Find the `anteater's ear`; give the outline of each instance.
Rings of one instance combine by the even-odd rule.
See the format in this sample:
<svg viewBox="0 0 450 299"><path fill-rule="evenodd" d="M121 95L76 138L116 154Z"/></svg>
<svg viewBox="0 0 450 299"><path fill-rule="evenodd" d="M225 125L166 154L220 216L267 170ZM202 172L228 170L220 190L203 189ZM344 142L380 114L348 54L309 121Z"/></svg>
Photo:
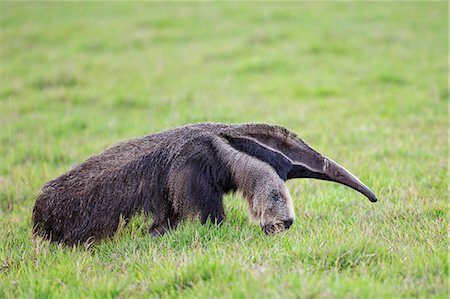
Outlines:
<svg viewBox="0 0 450 299"><path fill-rule="evenodd" d="M288 173L290 172L293 165L290 159L285 155L277 150L270 147L264 144L253 138L248 137L234 136L227 134L221 134L223 138L225 138L232 147L239 151L249 155L268 164L273 167L281 179L285 181L288 177Z"/></svg>

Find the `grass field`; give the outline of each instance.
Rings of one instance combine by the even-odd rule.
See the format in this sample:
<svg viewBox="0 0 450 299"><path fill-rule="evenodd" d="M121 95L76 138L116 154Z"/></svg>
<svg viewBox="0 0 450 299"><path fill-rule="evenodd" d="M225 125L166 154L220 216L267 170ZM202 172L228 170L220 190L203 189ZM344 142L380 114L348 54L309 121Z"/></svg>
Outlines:
<svg viewBox="0 0 450 299"><path fill-rule="evenodd" d="M162 3L46 4L1 2L0 10L0 298L160 297L313 298L354 298L423 297L448 298L448 97L448 7L446 2L360 3ZM179 229L159 239L150 238L142 216L137 217L114 238L86 247L66 248L31 238L31 211L40 187L75 164L121 140L191 123L204 121L227 122L269 122L289 127L321 153L335 160L360 177L379 197L379 202L372 204L360 194L336 184L310 180L295 180L287 183L295 205L297 220L288 232L272 237L265 236L257 225L250 222L243 198L238 195L225 197L227 219L222 227L202 227L199 222L184 222Z"/></svg>

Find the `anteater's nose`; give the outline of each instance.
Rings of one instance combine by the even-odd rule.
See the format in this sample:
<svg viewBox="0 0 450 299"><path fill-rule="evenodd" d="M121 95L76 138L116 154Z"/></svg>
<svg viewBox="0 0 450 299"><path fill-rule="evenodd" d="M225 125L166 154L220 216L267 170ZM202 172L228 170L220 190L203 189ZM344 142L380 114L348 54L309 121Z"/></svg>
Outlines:
<svg viewBox="0 0 450 299"><path fill-rule="evenodd" d="M293 223L293 219L286 219L288 220L284 220L283 223L285 228L288 229L290 228Z"/></svg>

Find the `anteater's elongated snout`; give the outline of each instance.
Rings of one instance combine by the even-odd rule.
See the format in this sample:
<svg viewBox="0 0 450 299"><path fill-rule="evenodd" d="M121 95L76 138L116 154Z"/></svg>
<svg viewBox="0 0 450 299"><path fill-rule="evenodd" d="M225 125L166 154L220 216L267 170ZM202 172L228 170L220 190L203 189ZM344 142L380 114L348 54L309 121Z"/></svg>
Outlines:
<svg viewBox="0 0 450 299"><path fill-rule="evenodd" d="M376 202L377 198L373 192L363 183L354 175L343 167L329 158L325 158L324 174L327 178L325 179L332 181L345 185L361 193L367 197L371 202Z"/></svg>

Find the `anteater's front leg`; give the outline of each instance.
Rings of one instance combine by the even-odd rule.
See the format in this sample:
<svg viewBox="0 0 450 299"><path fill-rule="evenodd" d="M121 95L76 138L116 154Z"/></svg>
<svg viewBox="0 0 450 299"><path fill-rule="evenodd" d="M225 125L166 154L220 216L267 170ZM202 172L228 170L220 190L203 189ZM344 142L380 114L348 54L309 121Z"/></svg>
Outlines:
<svg viewBox="0 0 450 299"><path fill-rule="evenodd" d="M227 181L227 177L224 173L219 176L219 170L227 172L222 165L215 165L219 162L212 160L215 152L211 152L211 144L207 143L202 151L198 150L194 153L190 147L186 149L186 155L192 156L184 163L177 166L172 172L171 180L169 183L169 201L173 203L179 209L184 209L189 213L199 214L201 223L206 224L209 218L212 223L220 224L224 220L225 216L222 200L224 187L224 181ZM202 145L202 139L199 139L199 144Z"/></svg>
<svg viewBox="0 0 450 299"><path fill-rule="evenodd" d="M204 204L200 207L201 211L200 213L201 221L202 224L206 224L209 218L212 224L221 224L225 218L225 214L222 201L222 196L220 195L221 196L216 196L212 198L206 199L205 200Z"/></svg>
<svg viewBox="0 0 450 299"><path fill-rule="evenodd" d="M172 210L171 210L163 216L157 217L156 217L150 229L150 232L153 237L161 236L163 235L168 231L176 228L180 221L180 215Z"/></svg>

